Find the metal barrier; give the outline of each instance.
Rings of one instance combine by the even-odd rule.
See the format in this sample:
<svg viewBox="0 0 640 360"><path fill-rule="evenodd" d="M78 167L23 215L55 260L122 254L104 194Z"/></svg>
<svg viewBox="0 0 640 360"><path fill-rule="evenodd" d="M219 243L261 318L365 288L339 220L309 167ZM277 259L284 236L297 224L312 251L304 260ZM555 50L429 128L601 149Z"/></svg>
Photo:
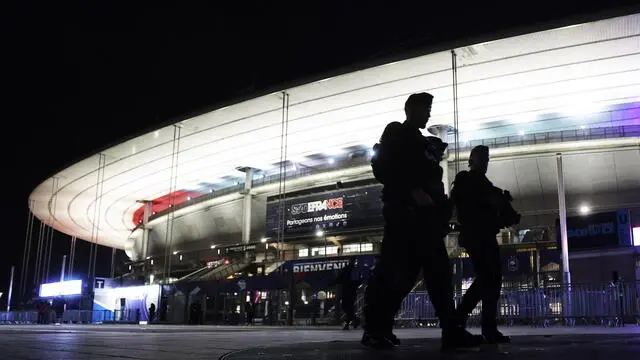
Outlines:
<svg viewBox="0 0 640 360"><path fill-rule="evenodd" d="M640 326L640 303L639 284L582 284L534 289L503 289L498 306L498 318L499 322L508 326L515 325L547 326L560 323L568 326L583 325L621 326L627 323L634 323ZM428 295L425 291L416 291L409 294L404 300L396 318L398 325L411 327L437 326L438 321ZM481 302L473 311L469 319L469 325L478 325L482 308ZM460 303L463 294L458 294L455 298L456 304Z"/></svg>
<svg viewBox="0 0 640 360"><path fill-rule="evenodd" d="M66 310L59 320L54 311L48 311L44 313L39 313L35 311L20 311L0 312L0 324L50 324L54 323L81 324L112 323L138 323L142 319L139 312L132 310L117 311L101 310Z"/></svg>
<svg viewBox="0 0 640 360"><path fill-rule="evenodd" d="M607 283L603 284L573 284L569 287L565 286L549 286L541 288L528 288L510 287L504 288L501 294L498 309L499 322L505 326L522 325L545 327L558 324L568 326L583 325L618 326L633 323L640 325L640 283L624 283L618 284ZM66 310L61 319L56 319L56 312L39 313L35 311L22 311L0 312L0 324L50 324L56 322L82 324L109 323L137 323L141 320L146 320L147 315L135 310L114 311L102 310L89 311L81 310ZM438 325L438 321L426 290L416 290L408 294L396 316L397 325L403 327L425 327ZM341 314L339 302L334 302L330 309L325 306L326 311L320 312L315 308L294 309L294 317L292 323L299 325L335 325L340 323ZM263 323L273 325L286 323L286 309L272 304L270 315L275 319ZM473 310L468 324L472 326L479 324L482 303ZM355 304L358 314L363 310L365 285L360 290ZM455 295L455 302L459 305L464 291ZM170 320L161 320L162 323L185 323L180 321ZM274 304L287 299L287 295L281 295ZM185 308L175 307L175 312L183 313ZM214 318L209 323L220 324ZM225 308L224 313L228 313L229 308ZM236 306L234 301L232 309Z"/></svg>

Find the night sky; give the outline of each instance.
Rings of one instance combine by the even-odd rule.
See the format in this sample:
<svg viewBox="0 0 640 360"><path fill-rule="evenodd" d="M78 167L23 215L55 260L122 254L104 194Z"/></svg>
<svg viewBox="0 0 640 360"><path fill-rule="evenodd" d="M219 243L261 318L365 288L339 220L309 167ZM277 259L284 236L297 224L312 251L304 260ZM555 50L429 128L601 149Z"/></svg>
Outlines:
<svg viewBox="0 0 640 360"><path fill-rule="evenodd" d="M544 1L477 2L467 7L449 1L433 6L399 8L399 2L383 7L379 1L319 1L315 7L306 2L244 1L219 5L185 2L169 7L154 3L146 7L137 2L126 2L122 7L111 1L89 1L79 8L75 2L3 2L0 14L0 28L3 137L2 145L2 181L4 192L1 207L0 293L8 288L9 268L13 264L20 266L26 229L28 195L35 186L64 167L125 139L177 121L182 116L260 91L277 90L297 79L323 78L332 70L378 61L397 53L446 45L454 39L490 40L485 35L506 34L503 29L528 30L573 15L579 16L635 3L631 1L599 1L589 4L579 1ZM55 233L51 277L59 276L61 256L68 252L70 236ZM109 275L111 249L101 249L96 275ZM78 273L86 273L88 246L85 242L76 252ZM639 10L623 8L618 15ZM121 252L118 260L126 259Z"/></svg>

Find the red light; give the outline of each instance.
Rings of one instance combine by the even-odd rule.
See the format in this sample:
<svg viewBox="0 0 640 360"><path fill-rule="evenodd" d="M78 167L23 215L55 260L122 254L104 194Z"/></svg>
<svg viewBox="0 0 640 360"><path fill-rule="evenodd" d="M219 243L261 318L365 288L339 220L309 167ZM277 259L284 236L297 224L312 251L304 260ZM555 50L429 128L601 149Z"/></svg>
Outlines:
<svg viewBox="0 0 640 360"><path fill-rule="evenodd" d="M330 209L342 209L343 207L343 199L341 196L340 198L336 198L330 199L327 200L327 208Z"/></svg>
<svg viewBox="0 0 640 360"><path fill-rule="evenodd" d="M153 215L157 215L157 213L165 211L166 209L174 207L183 203L200 195L196 192L192 192L183 190L179 190L169 194L159 197L151 201L152 205L152 209ZM144 217L145 205L143 205L136 210L132 219L134 224Z"/></svg>
<svg viewBox="0 0 640 360"><path fill-rule="evenodd" d="M225 265L230 264L230 261L227 259L225 259L224 262Z"/></svg>

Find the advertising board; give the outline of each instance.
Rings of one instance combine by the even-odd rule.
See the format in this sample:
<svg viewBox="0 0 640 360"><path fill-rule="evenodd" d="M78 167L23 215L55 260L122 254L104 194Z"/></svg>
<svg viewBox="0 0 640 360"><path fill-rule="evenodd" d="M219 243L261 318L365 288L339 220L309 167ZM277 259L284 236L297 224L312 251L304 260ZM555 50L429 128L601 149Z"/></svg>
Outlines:
<svg viewBox="0 0 640 360"><path fill-rule="evenodd" d="M632 246L631 233L630 214L629 210L619 210L619 211L599 213L571 217L567 217L567 233L569 250L581 250L612 247L623 247ZM558 244L560 247L560 234L559 219L556 219L556 235Z"/></svg>
<svg viewBox="0 0 640 360"><path fill-rule="evenodd" d="M299 236L310 236L315 234L320 230L329 233L344 230L357 230L382 227L383 223L382 215L381 186L376 185L355 189L346 189L329 192L325 192L308 196L285 199L284 206L280 207L278 200L267 203L267 236L273 237L278 235L278 222L283 220L284 236L288 238ZM284 211L284 220L280 216L280 211L283 207Z"/></svg>

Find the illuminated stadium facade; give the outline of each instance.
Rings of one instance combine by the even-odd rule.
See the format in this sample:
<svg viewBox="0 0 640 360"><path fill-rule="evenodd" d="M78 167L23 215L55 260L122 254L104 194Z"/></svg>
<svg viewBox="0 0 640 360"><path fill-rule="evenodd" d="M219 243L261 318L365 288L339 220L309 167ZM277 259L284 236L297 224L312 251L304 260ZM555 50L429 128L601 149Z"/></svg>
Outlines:
<svg viewBox="0 0 640 360"><path fill-rule="evenodd" d="M236 264L262 263L264 273L277 268L282 261L375 252L380 239L379 188L370 171L370 150L387 123L404 119L403 104L409 94L426 90L436 96L429 130L449 141L448 180L465 167L469 149L478 144L490 145L492 158L488 176L498 186L512 191L516 208L524 214L522 224L499 235L506 246L529 247L531 242L547 242L553 248L558 210L558 164L562 164L568 216L625 210L630 214L629 229L640 226L640 15L629 15L440 51L316 81L219 108L129 140L87 158L55 174L32 191L29 204L36 217L58 231L99 244L125 250L133 262L127 271L142 267L146 277L179 279L210 262L233 257ZM459 143L455 143L453 124L457 115ZM454 105L454 72L457 95Z"/></svg>

